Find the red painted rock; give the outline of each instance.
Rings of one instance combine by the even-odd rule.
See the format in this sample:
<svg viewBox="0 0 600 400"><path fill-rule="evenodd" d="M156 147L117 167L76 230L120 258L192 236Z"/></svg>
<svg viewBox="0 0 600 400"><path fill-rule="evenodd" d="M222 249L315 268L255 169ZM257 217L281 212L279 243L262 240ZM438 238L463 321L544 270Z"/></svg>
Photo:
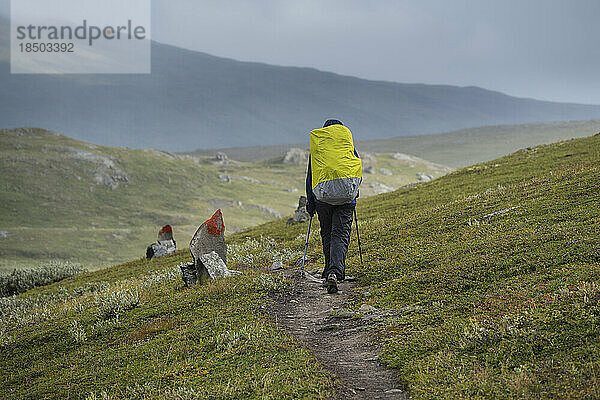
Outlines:
<svg viewBox="0 0 600 400"><path fill-rule="evenodd" d="M158 235L158 241L160 242L162 241L173 240L173 234L172 227L169 225L165 225L159 230Z"/></svg>
<svg viewBox="0 0 600 400"><path fill-rule="evenodd" d="M224 237L225 226L220 208L214 214L211 218L203 223L198 229L194 235L190 243L190 251L194 259L198 273L199 280L208 276L208 272L201 262L201 256L210 253L214 251L221 259L226 264L227 248Z"/></svg>

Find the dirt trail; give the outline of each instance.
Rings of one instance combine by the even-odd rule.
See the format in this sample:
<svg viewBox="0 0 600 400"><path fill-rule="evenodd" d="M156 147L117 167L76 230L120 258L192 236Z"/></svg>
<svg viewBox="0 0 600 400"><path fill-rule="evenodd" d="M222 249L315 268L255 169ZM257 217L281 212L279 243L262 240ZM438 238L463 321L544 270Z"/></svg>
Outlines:
<svg viewBox="0 0 600 400"><path fill-rule="evenodd" d="M322 366L338 377L340 382L336 395L337 399L408 399L407 395L400 389L396 374L391 370L385 368L377 359L377 350L370 342L369 327L386 316L374 310L359 314L346 311L354 284L353 282L343 282L339 285L340 293L329 295L320 283L312 282L309 277L303 279L300 289L277 299L272 312L277 324L284 329L314 353ZM285 271L289 278L298 279L292 276L292 271Z"/></svg>

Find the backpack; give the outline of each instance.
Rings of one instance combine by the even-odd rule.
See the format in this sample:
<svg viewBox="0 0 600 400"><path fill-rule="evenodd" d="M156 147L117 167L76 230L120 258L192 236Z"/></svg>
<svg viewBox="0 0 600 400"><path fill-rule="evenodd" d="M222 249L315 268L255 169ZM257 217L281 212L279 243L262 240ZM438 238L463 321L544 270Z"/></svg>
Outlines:
<svg viewBox="0 0 600 400"><path fill-rule="evenodd" d="M312 180L312 190L317 200L333 205L348 204L357 198L362 175L362 162L356 155L351 131L345 126L336 124L323 128L310 131L310 149Z"/></svg>

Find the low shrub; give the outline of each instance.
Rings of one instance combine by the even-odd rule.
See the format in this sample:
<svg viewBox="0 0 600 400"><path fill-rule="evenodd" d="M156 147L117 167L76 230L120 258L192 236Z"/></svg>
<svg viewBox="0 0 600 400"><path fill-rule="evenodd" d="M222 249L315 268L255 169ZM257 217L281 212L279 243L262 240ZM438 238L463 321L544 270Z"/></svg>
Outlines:
<svg viewBox="0 0 600 400"><path fill-rule="evenodd" d="M5 297L24 292L35 287L47 285L85 271L85 269L79 264L56 262L54 261L37 268L27 269L16 269L7 274L0 274L0 297Z"/></svg>

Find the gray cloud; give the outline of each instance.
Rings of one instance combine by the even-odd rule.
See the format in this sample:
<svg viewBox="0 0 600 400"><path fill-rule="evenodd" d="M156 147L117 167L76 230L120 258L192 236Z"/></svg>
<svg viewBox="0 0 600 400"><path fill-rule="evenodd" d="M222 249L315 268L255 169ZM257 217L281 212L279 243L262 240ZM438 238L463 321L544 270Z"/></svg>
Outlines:
<svg viewBox="0 0 600 400"><path fill-rule="evenodd" d="M460 85L475 85L523 97L600 104L600 81L597 71L600 60L600 2L596 0L381 0L375 1L341 0L257 1L227 0L202 1L194 0L153 0L153 38L158 41L235 59L266 62L281 65L307 66L365 78L405 82L441 83ZM0 12L7 10L6 0L1 0Z"/></svg>

